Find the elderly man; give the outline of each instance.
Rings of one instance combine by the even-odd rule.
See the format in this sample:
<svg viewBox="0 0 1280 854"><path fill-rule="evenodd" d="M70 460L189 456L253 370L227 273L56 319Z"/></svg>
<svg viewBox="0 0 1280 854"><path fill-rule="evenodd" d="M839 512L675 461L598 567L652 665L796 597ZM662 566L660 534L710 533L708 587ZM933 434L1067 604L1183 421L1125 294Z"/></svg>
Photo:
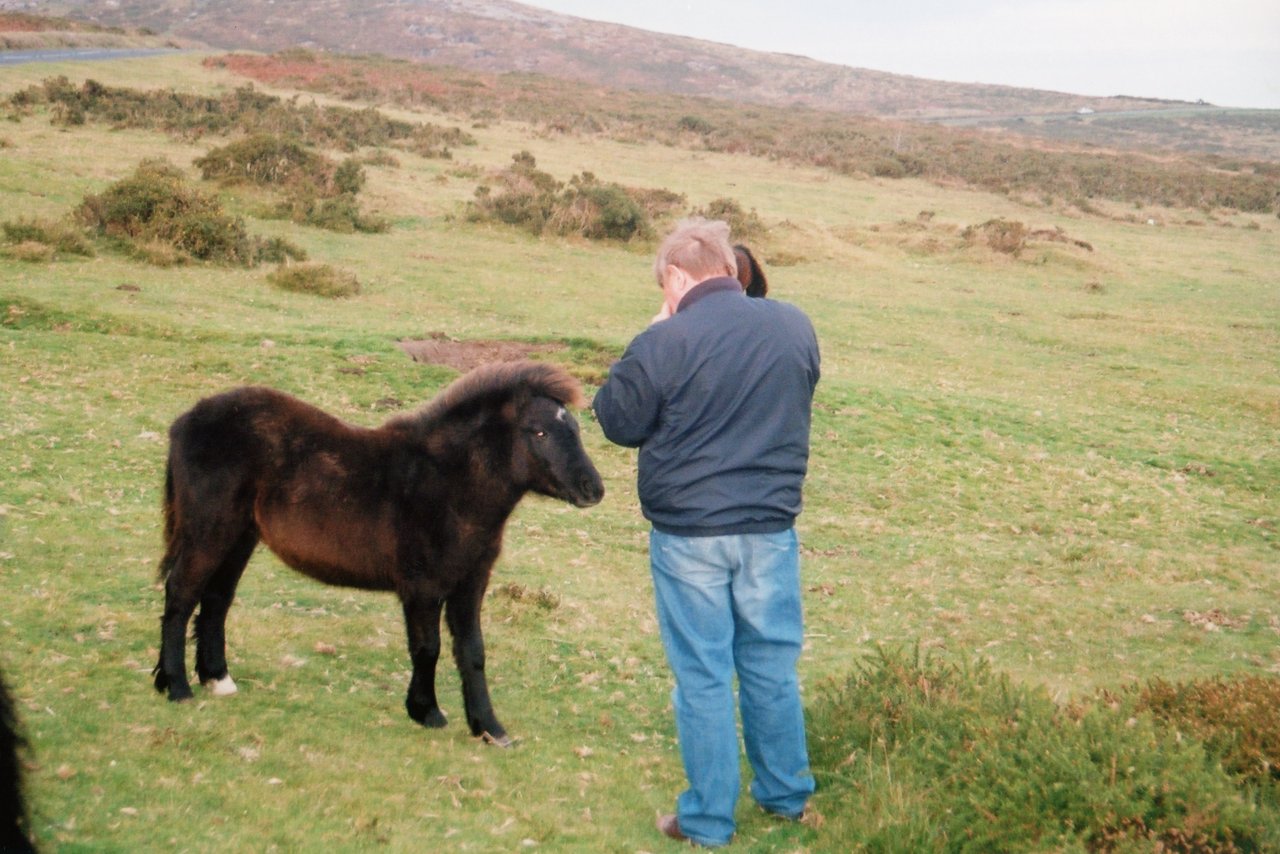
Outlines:
<svg viewBox="0 0 1280 854"><path fill-rule="evenodd" d="M739 281L726 223L689 219L679 224L660 246L654 267L664 300L651 325L630 343L592 405L606 437L620 445L639 448L638 489L642 511L651 524L650 559L661 638L676 682L672 700L688 787L677 799L676 814L659 817L658 827L667 836L708 846L728 844L735 830L734 811L740 788L733 680L736 672L745 749L754 775L749 791L763 809L790 819L799 819L815 786L810 770L796 666L803 640L796 517L800 511L808 457L812 396L819 377L819 351L814 329L802 310L773 300L747 298Z"/></svg>

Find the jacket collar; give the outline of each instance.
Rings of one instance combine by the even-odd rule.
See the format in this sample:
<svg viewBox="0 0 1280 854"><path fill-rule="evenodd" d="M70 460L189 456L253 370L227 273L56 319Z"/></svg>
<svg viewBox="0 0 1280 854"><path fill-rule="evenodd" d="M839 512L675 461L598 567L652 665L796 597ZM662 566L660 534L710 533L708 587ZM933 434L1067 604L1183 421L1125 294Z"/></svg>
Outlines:
<svg viewBox="0 0 1280 854"><path fill-rule="evenodd" d="M743 290L741 283L734 277L722 276L708 279L696 285L687 292L681 300L677 308L677 312L686 310L700 300L714 293L733 290L741 294Z"/></svg>

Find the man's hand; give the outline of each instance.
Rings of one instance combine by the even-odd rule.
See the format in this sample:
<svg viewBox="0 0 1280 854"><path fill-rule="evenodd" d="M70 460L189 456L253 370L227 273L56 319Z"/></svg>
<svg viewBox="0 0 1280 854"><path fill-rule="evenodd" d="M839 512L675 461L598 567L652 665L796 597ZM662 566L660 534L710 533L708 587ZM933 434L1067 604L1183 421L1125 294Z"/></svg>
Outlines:
<svg viewBox="0 0 1280 854"><path fill-rule="evenodd" d="M651 325L670 318L673 313L669 304L664 300L660 310L651 320Z"/></svg>

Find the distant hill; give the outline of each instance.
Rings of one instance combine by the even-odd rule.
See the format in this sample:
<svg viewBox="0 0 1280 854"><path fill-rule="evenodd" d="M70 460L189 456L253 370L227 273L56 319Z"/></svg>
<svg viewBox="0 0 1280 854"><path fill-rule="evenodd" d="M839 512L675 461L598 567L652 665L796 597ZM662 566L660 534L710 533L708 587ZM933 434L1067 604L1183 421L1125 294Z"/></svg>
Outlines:
<svg viewBox="0 0 1280 854"><path fill-rule="evenodd" d="M821 62L798 56L757 51L564 15L505 0L108 0L0 0L0 8L67 16L107 27L126 27L232 50L276 51L297 46L341 53L373 54L482 72L529 72L603 87L698 96L771 106L805 106L843 114L964 125L1073 146L1190 152L1280 162L1280 111L1228 110L1201 104L1120 95L1104 98L1006 86L945 82Z"/></svg>
<svg viewBox="0 0 1280 854"><path fill-rule="evenodd" d="M698 95L775 105L799 104L855 114L905 118L1014 115L1073 112L1084 108L1096 112L1159 108L1171 102L1132 97L1100 98L1004 86L950 83L826 63L798 56L756 51L564 15L505 0L146 0L55 0L37 3L0 2L0 8L27 5L49 13L67 15L111 26L141 27L226 48L272 51L297 46L356 53L372 53L484 71L526 71L609 86Z"/></svg>

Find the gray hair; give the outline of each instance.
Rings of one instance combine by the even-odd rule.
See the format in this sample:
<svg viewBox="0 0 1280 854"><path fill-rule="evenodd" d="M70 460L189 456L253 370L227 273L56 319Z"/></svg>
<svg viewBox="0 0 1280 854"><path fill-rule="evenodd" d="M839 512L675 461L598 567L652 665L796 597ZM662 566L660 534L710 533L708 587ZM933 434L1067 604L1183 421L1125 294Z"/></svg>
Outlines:
<svg viewBox="0 0 1280 854"><path fill-rule="evenodd" d="M654 267L655 275L660 285L667 265L673 265L683 270L699 281L718 276L736 276L737 265L730 239L730 226L723 221L698 218L689 218L679 222L671 233L663 240L656 257Z"/></svg>

